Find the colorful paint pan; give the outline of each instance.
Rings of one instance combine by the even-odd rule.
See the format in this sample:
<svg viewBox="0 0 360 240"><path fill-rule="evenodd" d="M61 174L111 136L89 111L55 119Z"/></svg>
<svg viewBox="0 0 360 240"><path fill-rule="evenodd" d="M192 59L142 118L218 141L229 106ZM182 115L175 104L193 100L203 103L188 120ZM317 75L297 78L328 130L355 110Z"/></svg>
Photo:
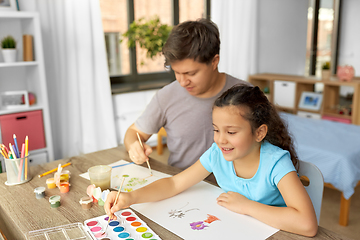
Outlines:
<svg viewBox="0 0 360 240"><path fill-rule="evenodd" d="M107 234L101 231L102 232L99 232L93 235L96 237L96 238L104 240L103 239L103 237L107 237ZM107 239L109 239L108 237Z"/></svg>
<svg viewBox="0 0 360 240"><path fill-rule="evenodd" d="M96 227L92 227L90 230L91 232L96 233L102 231L102 227L100 226L94 226Z"/></svg>
<svg viewBox="0 0 360 240"><path fill-rule="evenodd" d="M119 233L124 231L126 229L122 226L117 226L119 227L116 227L112 230L115 232Z"/></svg>
<svg viewBox="0 0 360 240"><path fill-rule="evenodd" d="M127 217L131 215L132 213L128 211L124 211L126 212L122 212L121 215L122 216Z"/></svg>
<svg viewBox="0 0 360 240"><path fill-rule="evenodd" d="M87 222L86 224L88 227L92 227L98 225L98 221L89 221L91 222Z"/></svg>
<svg viewBox="0 0 360 240"><path fill-rule="evenodd" d="M148 229L145 227L138 227L136 230L137 232L142 233L147 231Z"/></svg>
<svg viewBox="0 0 360 240"><path fill-rule="evenodd" d="M110 226L114 227L119 225L120 223L117 221L110 221L109 226Z"/></svg>
<svg viewBox="0 0 360 240"><path fill-rule="evenodd" d="M87 228L93 239L99 239L104 240L108 239L117 240L161 240L161 238L147 226L147 224L143 221L130 209L125 209L114 213L117 218L122 220L114 220L110 221L105 235L101 235L104 231L107 226L109 217L106 215L100 216L95 218L89 219L84 222L85 228ZM126 217L127 221L123 221Z"/></svg>
<svg viewBox="0 0 360 240"><path fill-rule="evenodd" d="M132 217L128 217L127 216L126 221L131 222L135 221L136 219L137 218L130 216Z"/></svg>
<svg viewBox="0 0 360 240"><path fill-rule="evenodd" d="M142 234L141 237L145 239L149 239L154 236L153 235L153 234L149 232L146 232Z"/></svg>
<svg viewBox="0 0 360 240"><path fill-rule="evenodd" d="M136 229L137 228L141 226L142 225L141 222L135 221L130 224L130 225Z"/></svg>
<svg viewBox="0 0 360 240"><path fill-rule="evenodd" d="M126 232L121 232L123 233L118 234L118 238L122 239L126 239L126 238L130 237L130 233Z"/></svg>

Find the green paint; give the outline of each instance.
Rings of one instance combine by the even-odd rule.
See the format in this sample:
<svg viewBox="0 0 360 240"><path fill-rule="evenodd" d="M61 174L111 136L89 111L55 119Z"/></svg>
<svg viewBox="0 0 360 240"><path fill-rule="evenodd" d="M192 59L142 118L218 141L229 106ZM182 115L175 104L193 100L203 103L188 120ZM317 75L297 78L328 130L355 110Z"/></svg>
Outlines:
<svg viewBox="0 0 360 240"><path fill-rule="evenodd" d="M141 237L145 238L149 238L153 237L153 234L151 233L147 232L141 235L143 236Z"/></svg>

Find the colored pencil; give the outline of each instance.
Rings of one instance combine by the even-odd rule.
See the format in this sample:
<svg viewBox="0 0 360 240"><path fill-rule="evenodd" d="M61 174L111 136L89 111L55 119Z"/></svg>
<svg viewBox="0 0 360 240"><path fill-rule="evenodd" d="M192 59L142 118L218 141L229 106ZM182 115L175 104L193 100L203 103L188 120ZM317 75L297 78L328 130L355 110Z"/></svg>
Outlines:
<svg viewBox="0 0 360 240"><path fill-rule="evenodd" d="M1 145L4 150L5 148L6 153L9 154L9 150L8 149L4 144L0 144Z"/></svg>
<svg viewBox="0 0 360 240"><path fill-rule="evenodd" d="M7 153L5 149L2 147L1 148L1 154L5 157L3 158L8 159L9 158Z"/></svg>
<svg viewBox="0 0 360 240"><path fill-rule="evenodd" d="M12 163L15 175L17 175L19 170L19 166L14 162L16 161L11 161ZM14 158L12 159L17 159L15 154L14 153L11 143L9 143L10 153L11 151L12 158L10 158L10 159Z"/></svg>
<svg viewBox="0 0 360 240"><path fill-rule="evenodd" d="M17 158L20 158L20 155L17 141L16 136L17 135L13 134L14 143L15 147L14 150L17 155Z"/></svg>
<svg viewBox="0 0 360 240"><path fill-rule="evenodd" d="M28 162L27 155L28 157L28 136L26 136L25 141L25 158L26 156L25 163L25 180L27 180L27 176Z"/></svg>
<svg viewBox="0 0 360 240"><path fill-rule="evenodd" d="M143 150L144 150L144 147L142 141L138 132L137 131L137 136L140 144ZM148 160L146 161L148 166L148 167L150 171L150 174L153 175L152 172L150 165Z"/></svg>
<svg viewBox="0 0 360 240"><path fill-rule="evenodd" d="M18 178L19 183L21 178L21 181L24 181L24 172L25 166L24 162L25 148L25 143L23 143L22 146L21 154L21 158L20 167L21 171L19 171Z"/></svg>
<svg viewBox="0 0 360 240"><path fill-rule="evenodd" d="M58 170L58 166L57 168L55 168L51 170L40 175L37 176L40 178L44 176L57 171ZM68 163L67 163L61 166L61 168L63 168L70 165L72 163L70 162Z"/></svg>
<svg viewBox="0 0 360 240"><path fill-rule="evenodd" d="M12 146L10 142L9 145L9 147L11 152L14 159L17 159L17 155L16 155Z"/></svg>

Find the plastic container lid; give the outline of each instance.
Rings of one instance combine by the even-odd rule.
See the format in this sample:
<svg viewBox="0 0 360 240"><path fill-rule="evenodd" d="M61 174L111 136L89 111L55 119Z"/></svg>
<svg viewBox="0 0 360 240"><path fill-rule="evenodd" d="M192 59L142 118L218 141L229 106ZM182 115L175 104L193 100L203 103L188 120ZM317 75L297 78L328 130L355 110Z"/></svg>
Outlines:
<svg viewBox="0 0 360 240"><path fill-rule="evenodd" d="M89 197L82 197L79 202L81 204L87 204L93 202L93 199Z"/></svg>
<svg viewBox="0 0 360 240"><path fill-rule="evenodd" d="M46 184L48 184L55 183L55 179L53 178L49 178L46 180Z"/></svg>
<svg viewBox="0 0 360 240"><path fill-rule="evenodd" d="M49 199L49 201L51 204L55 204L56 202L60 202L61 197L58 195L53 195L55 196L51 196Z"/></svg>
<svg viewBox="0 0 360 240"><path fill-rule="evenodd" d="M34 189L34 192L38 194L40 194L44 192L45 192L45 187L38 187Z"/></svg>

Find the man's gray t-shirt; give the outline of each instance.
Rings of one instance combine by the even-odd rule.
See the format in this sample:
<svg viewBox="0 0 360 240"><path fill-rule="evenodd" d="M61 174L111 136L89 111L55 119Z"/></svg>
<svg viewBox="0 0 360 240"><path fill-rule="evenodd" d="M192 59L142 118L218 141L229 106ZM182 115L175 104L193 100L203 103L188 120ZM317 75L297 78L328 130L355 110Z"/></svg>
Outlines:
<svg viewBox="0 0 360 240"><path fill-rule="evenodd" d="M158 132L161 127L164 127L167 133L167 146L170 152L168 164L174 166L184 169L195 163L206 150L211 147L213 140L212 107L215 100L225 91L234 85L239 84L245 84L250 85L248 82L237 79L229 75L226 75L226 82L223 88L217 95L210 98L199 98L191 95L176 81L169 84L158 91L139 118L135 121L135 126L141 131L148 134L153 134Z"/></svg>

